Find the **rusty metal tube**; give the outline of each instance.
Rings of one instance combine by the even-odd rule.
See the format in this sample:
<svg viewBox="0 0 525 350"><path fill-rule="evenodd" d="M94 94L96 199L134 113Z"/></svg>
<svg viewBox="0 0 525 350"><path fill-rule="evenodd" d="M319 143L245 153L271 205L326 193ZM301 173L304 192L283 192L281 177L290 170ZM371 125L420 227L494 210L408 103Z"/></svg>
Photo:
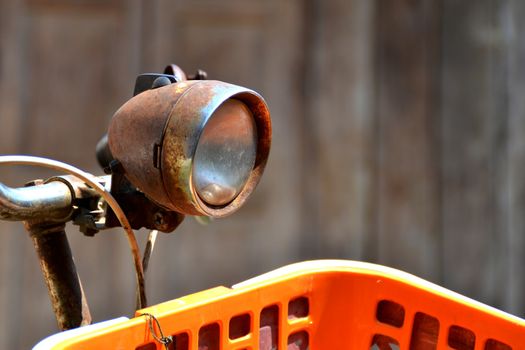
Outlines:
<svg viewBox="0 0 525 350"><path fill-rule="evenodd" d="M4 220L17 221L40 219L45 219L48 221L62 221L70 215L72 208L73 195L69 186L62 182L58 181L54 181L43 185L18 188L12 188L0 183L0 219Z"/></svg>
<svg viewBox="0 0 525 350"><path fill-rule="evenodd" d="M119 204L108 190L99 182L99 178L92 175L70 165L54 160L39 157L14 155L12 156L0 156L0 165L36 165L51 169L62 171L74 176L83 181L101 196L113 210L126 233L128 241L133 258L136 273L138 300L137 309L146 307L147 303L145 288L145 281L138 244L130 224L125 214Z"/></svg>
<svg viewBox="0 0 525 350"><path fill-rule="evenodd" d="M25 225L31 236L36 251L38 255L42 271L48 290L52 305L57 321L60 330L65 330L87 325L91 323L91 317L87 302L79 279L65 232L65 224L34 223L26 222Z"/></svg>

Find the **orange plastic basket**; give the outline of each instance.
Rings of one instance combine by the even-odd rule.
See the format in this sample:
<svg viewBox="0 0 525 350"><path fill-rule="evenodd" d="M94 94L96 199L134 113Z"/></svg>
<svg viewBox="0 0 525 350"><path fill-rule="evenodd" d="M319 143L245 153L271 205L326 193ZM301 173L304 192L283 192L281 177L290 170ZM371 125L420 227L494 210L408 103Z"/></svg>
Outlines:
<svg viewBox="0 0 525 350"><path fill-rule="evenodd" d="M158 329L150 317L140 315L146 313L154 315L165 335L173 335L174 342L168 347L175 350L278 349L296 350L315 349L371 349L375 350L414 349L483 349L492 350L525 349L525 321L398 270L361 262L323 260L294 264L244 282L231 288L219 287L153 306L137 312L134 318L114 320L110 325L96 325L50 337L41 343L53 349L130 349L151 350L164 348L151 334L150 321L156 333Z"/></svg>

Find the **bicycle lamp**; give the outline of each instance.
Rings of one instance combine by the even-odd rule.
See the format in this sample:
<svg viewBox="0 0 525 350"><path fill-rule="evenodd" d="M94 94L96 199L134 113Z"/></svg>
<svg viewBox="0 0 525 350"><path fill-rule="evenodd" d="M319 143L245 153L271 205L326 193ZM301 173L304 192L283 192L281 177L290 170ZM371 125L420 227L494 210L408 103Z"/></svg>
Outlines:
<svg viewBox="0 0 525 350"><path fill-rule="evenodd" d="M260 180L269 154L271 139L271 122L268 108L262 97L249 89L218 81L204 80L188 80L167 85L140 93L124 104L113 116L108 133L108 143L113 158L119 161L128 180L149 198L161 206L184 214L222 217L232 213L242 205Z"/></svg>

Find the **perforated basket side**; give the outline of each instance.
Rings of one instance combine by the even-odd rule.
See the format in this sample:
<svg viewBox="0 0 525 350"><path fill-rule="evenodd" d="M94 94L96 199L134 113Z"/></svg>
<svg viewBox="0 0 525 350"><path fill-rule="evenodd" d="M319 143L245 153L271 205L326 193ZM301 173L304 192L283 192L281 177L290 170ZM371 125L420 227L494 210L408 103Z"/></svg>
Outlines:
<svg viewBox="0 0 525 350"><path fill-rule="evenodd" d="M147 350L164 349L151 335L147 317L139 315L145 313L153 314L159 322L164 334L173 336L174 342L169 348L175 350L203 350L280 349L295 350L318 349L457 349L516 350L525 348L525 321L452 292L406 273L376 265L345 261L316 261L295 264L237 285L232 288L218 287L138 311L136 317L128 321L65 341L56 349L77 349L110 348Z"/></svg>

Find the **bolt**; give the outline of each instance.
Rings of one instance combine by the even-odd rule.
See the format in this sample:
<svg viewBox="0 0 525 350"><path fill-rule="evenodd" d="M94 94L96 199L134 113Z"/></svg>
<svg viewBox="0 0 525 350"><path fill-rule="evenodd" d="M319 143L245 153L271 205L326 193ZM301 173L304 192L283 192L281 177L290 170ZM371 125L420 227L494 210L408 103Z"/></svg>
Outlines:
<svg viewBox="0 0 525 350"><path fill-rule="evenodd" d="M207 78L207 72L203 71L205 70L198 69L196 73L188 78L190 79L188 80L206 80Z"/></svg>
<svg viewBox="0 0 525 350"><path fill-rule="evenodd" d="M165 231L169 228L169 224L166 220L166 218L165 213L161 211L154 212L153 219L154 228L160 231Z"/></svg>

